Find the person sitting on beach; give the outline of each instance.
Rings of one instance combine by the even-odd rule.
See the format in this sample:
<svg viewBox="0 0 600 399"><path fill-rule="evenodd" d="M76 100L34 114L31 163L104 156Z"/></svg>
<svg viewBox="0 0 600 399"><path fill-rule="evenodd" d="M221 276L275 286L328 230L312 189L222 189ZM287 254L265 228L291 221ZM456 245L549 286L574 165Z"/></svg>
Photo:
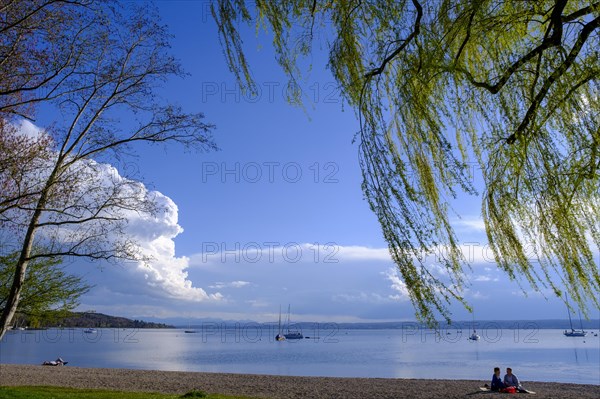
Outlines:
<svg viewBox="0 0 600 399"><path fill-rule="evenodd" d="M507 367L506 371L506 375L504 376L504 380L503 382L506 387L513 387L517 389L519 391L524 391L524 388L521 386L517 376L512 373L512 369Z"/></svg>
<svg viewBox="0 0 600 399"><path fill-rule="evenodd" d="M505 388L505 385L500 377L500 369L499 367L495 367L493 377L492 375L491 388L490 386L491 391L499 391L504 388Z"/></svg>

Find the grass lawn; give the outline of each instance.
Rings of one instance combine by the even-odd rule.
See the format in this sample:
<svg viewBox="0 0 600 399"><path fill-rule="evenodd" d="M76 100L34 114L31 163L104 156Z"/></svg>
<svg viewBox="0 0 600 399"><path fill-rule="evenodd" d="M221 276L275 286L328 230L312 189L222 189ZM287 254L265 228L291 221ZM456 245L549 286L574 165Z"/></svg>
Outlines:
<svg viewBox="0 0 600 399"><path fill-rule="evenodd" d="M191 398L222 399L250 399L246 397L205 394L199 391L195 391L182 395L154 393L125 392L101 390L81 389L54 387L0 387L0 399L168 399Z"/></svg>

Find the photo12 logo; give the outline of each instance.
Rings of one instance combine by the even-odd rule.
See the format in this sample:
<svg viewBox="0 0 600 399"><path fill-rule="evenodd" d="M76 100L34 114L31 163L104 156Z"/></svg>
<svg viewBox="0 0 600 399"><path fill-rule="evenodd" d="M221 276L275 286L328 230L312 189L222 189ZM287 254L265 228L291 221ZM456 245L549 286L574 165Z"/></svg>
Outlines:
<svg viewBox="0 0 600 399"><path fill-rule="evenodd" d="M203 322L197 331L201 336L202 343L208 343L216 341L223 343L257 343L261 341L265 341L270 343L280 341L275 337L280 334L285 336L287 331L289 337L291 330L294 338L284 340L290 343L294 343L309 340L315 343L321 343L330 344L339 342L337 336L339 332L339 326L335 323L293 323L286 326L286 331L280 332L278 324L274 323L261 323L251 322L245 323Z"/></svg>
<svg viewBox="0 0 600 399"><path fill-rule="evenodd" d="M415 322L403 322L401 328L401 335L402 343L414 342L418 340L422 343L432 342L439 343L458 343L466 340L473 343L480 341L494 344L499 343L503 339L508 339L512 338L513 343L537 344L539 341L538 334L540 329L538 324L534 322L515 322L509 328L503 327L497 322L485 322L461 323L451 327L435 329L426 327L419 323Z"/></svg>
<svg viewBox="0 0 600 399"><path fill-rule="evenodd" d="M315 183L321 183L330 184L339 182L338 178L339 166L336 162L329 161L325 162L314 162L309 164L303 165L297 162L289 162L269 161L257 162L253 161L251 162L203 162L201 165L201 177L202 183L216 182L225 183L267 183L271 184L280 182L287 183L298 183L303 181Z"/></svg>
<svg viewBox="0 0 600 399"><path fill-rule="evenodd" d="M2 342L8 339L9 335L18 334L21 343L38 343L42 342L51 344L66 343L73 344L77 343L96 344L100 342L111 342L115 344L135 344L139 342L138 334L139 328L46 328L30 329L25 329L11 330L8 334L4 336Z"/></svg>
<svg viewBox="0 0 600 399"><path fill-rule="evenodd" d="M255 263L262 261L270 263L282 262L289 263L296 263L303 261L317 263L339 263L337 256L340 247L336 243L330 242L323 244L316 243L306 244L302 244L295 242L282 243L273 241L274 242L253 242L228 244L224 242L202 242L202 263L214 262Z"/></svg>
<svg viewBox="0 0 600 399"><path fill-rule="evenodd" d="M304 88L299 85L292 82L284 83L275 81L257 82L251 88L247 89L242 88L238 83L228 82L204 81L201 85L201 103L207 103L214 102L239 104L240 103L248 103L253 104L263 102L270 104L278 102L293 102L297 100L314 104L320 103L325 104L338 104L342 103L343 99L339 85L334 82L315 82Z"/></svg>

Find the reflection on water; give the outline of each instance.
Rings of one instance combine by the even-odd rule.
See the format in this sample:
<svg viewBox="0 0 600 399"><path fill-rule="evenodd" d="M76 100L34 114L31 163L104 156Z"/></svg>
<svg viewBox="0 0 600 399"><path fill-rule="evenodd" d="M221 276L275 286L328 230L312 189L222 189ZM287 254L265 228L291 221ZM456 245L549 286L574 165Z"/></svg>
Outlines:
<svg viewBox="0 0 600 399"><path fill-rule="evenodd" d="M475 342L467 340L468 330L463 333L452 330L440 333L414 327L390 330L339 330L329 325L317 326L313 331L303 331L309 339L279 342L275 341L272 329L256 324L223 327L215 322L198 329L196 334L187 334L180 330L162 330L98 329L96 333L84 333L82 329L50 330L30 332L18 331L8 333L0 344L0 363L37 364L60 356L74 366L265 374L322 376L472 379L485 380L491 377L493 367L511 367L522 381L549 381L600 384L600 341L598 337L573 338L565 337L560 330L507 330L493 329L481 330L481 340Z"/></svg>

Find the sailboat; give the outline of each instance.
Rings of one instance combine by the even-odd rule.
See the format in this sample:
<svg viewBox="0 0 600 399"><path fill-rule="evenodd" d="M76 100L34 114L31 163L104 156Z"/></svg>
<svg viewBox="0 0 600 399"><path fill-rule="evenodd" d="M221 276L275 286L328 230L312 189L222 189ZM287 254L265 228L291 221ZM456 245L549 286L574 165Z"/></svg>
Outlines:
<svg viewBox="0 0 600 399"><path fill-rule="evenodd" d="M188 323L188 329L184 330L184 333L189 334L197 333L197 331L196 330L191 328L191 323Z"/></svg>
<svg viewBox="0 0 600 399"><path fill-rule="evenodd" d="M282 334L281 323L281 307L280 305L279 316L278 329L278 333L275 337L276 341L283 341L286 339L284 335Z"/></svg>
<svg viewBox="0 0 600 399"><path fill-rule="evenodd" d="M478 341L480 338L481 337L477 334L475 329L473 329L473 333L470 335L468 339L474 341Z"/></svg>
<svg viewBox="0 0 600 399"><path fill-rule="evenodd" d="M290 327L290 305L288 305L287 327L287 331L284 335L285 339L291 340L298 339L302 339L304 338L301 332L297 330L291 330Z"/></svg>
<svg viewBox="0 0 600 399"><path fill-rule="evenodd" d="M587 334L587 332L583 330L583 328L581 316L581 312L579 312L580 324L581 330L575 330L573 327L572 320L568 304L568 299L566 299L567 301L567 307L571 331L565 330L563 334L568 337L585 337Z"/></svg>
<svg viewBox="0 0 600 399"><path fill-rule="evenodd" d="M473 333L470 335L468 339L472 341L476 341L480 340L480 336L476 333L475 325L474 312L473 315Z"/></svg>

